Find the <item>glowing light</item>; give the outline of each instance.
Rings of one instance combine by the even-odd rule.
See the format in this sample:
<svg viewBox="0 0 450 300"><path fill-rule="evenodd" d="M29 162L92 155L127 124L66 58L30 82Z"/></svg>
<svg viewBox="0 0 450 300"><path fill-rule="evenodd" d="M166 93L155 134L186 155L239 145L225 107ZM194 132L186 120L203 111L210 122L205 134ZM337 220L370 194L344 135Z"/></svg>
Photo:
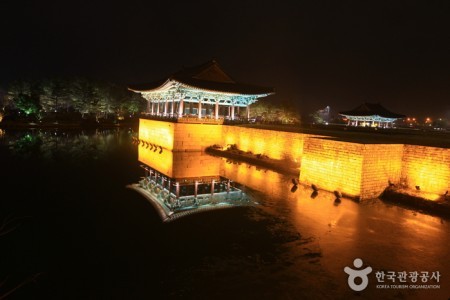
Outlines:
<svg viewBox="0 0 450 300"><path fill-rule="evenodd" d="M433 198L429 200L437 200L439 194L443 194L448 188L448 183L445 179L450 177L450 167L444 163L433 162L432 163L430 159L425 158L415 161L411 161L406 168L408 186L414 187L416 186L420 186L421 195L425 196L427 198Z"/></svg>
<svg viewBox="0 0 450 300"><path fill-rule="evenodd" d="M157 121L152 120L140 119L139 130L139 138L147 142L159 145L169 150L173 150L174 142L174 123Z"/></svg>
<svg viewBox="0 0 450 300"><path fill-rule="evenodd" d="M282 174L267 170L262 170L257 168L257 167L244 164L228 164L222 161L223 176L232 180L232 181L244 183L245 181L245 185L251 188L259 191L267 195L273 195L279 197L287 197L290 192L283 182L284 179Z"/></svg>
<svg viewBox="0 0 450 300"><path fill-rule="evenodd" d="M145 147L138 147L138 160L165 175L172 178L190 178L194 177L217 176L220 174L221 159L211 156L201 152L181 152L163 151L160 153Z"/></svg>
<svg viewBox="0 0 450 300"><path fill-rule="evenodd" d="M296 133L281 132L257 129L228 126L223 126L224 130L223 135L225 144L236 144L237 148L245 152L251 152L254 154L265 154L274 159L287 159L292 161L296 160L300 161L303 150L303 141L304 135Z"/></svg>
<svg viewBox="0 0 450 300"><path fill-rule="evenodd" d="M300 176L300 181L309 185L317 184L319 188L329 191L339 190L348 195L355 196L359 196L361 191L363 160L362 152L363 150L363 145L331 141L319 140L312 139L308 141L303 155Z"/></svg>

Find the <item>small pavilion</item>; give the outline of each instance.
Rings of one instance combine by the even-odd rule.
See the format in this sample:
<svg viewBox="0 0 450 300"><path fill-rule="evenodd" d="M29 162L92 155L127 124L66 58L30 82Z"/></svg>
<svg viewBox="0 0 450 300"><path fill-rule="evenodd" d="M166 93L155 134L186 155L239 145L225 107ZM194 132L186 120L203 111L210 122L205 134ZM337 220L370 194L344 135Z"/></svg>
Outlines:
<svg viewBox="0 0 450 300"><path fill-rule="evenodd" d="M246 114L248 119L250 116L250 110L249 106L259 98L274 94L274 89L270 88L236 82L225 72L214 59L203 64L192 67L184 68L170 76L155 82L146 84L141 84L129 86L129 90L140 94L148 101L146 114L152 116L174 118L178 119L178 122L200 120L204 121L207 119L218 123L223 122L224 119L235 120L236 116L240 114L240 109L246 108Z"/></svg>
<svg viewBox="0 0 450 300"><path fill-rule="evenodd" d="M347 111L343 111L338 113L348 119L348 126L373 127L392 128L394 123L397 119L401 119L406 117L405 115L394 113L388 110L378 103L365 103L357 107L352 110Z"/></svg>

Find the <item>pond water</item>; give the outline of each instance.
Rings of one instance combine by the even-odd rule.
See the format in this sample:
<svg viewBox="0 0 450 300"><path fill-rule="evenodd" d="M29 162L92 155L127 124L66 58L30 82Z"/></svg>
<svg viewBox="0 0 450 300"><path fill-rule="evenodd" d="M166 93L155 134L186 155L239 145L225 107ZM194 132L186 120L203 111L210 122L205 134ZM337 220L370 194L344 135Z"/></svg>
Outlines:
<svg viewBox="0 0 450 300"><path fill-rule="evenodd" d="M320 191L314 196L310 188L300 185L293 189L292 177L255 166L206 155L184 153L181 158L162 152L161 157L142 154L131 139L137 133L130 129L75 131L1 131L0 136L1 187L0 210L0 228L4 223L11 231L0 235L0 297L11 291L8 299L275 299L448 299L450 294L450 224L448 220L392 205L376 200L359 203L344 198L337 204L333 194ZM125 186L138 182L145 173L140 166L143 162L166 168L166 172L184 172L227 178L237 183L258 205L211 211L191 215L164 224L152 205L141 195ZM355 258L363 259L363 268L371 266L367 288L359 292L352 291L347 284L346 266L356 269L352 264ZM405 283L384 278L384 283L379 282L375 274L404 271L440 274L439 282L430 278L423 284L420 277L415 284L408 275ZM439 288L381 288L376 285L416 285L420 284L439 285Z"/></svg>

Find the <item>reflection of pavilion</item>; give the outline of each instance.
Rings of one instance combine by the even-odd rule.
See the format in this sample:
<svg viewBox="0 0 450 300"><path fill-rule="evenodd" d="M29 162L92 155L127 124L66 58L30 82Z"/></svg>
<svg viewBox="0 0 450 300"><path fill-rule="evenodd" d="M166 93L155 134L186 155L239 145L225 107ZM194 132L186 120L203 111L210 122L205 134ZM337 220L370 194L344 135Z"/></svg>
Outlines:
<svg viewBox="0 0 450 300"><path fill-rule="evenodd" d="M135 92L141 93L144 98L148 100L147 114L153 116L176 118L180 122L194 122L203 121L218 122L224 118L234 120L240 108L246 108L247 119L250 115L249 105L257 101L258 98L273 94L273 88L255 86L236 82L230 76L224 72L216 61L213 60L198 66L183 69L168 77L153 83L130 86L129 89Z"/></svg>
<svg viewBox="0 0 450 300"><path fill-rule="evenodd" d="M201 152L178 152L164 151L160 153L144 147L139 147L139 159L145 175L137 184L129 185L129 187L139 192L149 200L164 221L169 221L194 212L251 204L246 194L232 181L219 175L221 160Z"/></svg>

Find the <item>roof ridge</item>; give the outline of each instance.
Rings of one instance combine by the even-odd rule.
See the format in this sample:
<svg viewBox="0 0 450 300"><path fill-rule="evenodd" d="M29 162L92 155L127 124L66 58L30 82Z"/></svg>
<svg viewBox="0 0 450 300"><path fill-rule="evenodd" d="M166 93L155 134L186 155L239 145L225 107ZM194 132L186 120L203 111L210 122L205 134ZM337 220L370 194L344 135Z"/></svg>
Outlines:
<svg viewBox="0 0 450 300"><path fill-rule="evenodd" d="M225 92L250 95L274 94L274 89L257 85L243 83L234 81L221 67L215 58L214 58L202 64L190 67L185 67L162 80L145 85L138 85L131 88L135 91L148 91L160 88L166 80L174 80L182 84L196 88L220 92Z"/></svg>

